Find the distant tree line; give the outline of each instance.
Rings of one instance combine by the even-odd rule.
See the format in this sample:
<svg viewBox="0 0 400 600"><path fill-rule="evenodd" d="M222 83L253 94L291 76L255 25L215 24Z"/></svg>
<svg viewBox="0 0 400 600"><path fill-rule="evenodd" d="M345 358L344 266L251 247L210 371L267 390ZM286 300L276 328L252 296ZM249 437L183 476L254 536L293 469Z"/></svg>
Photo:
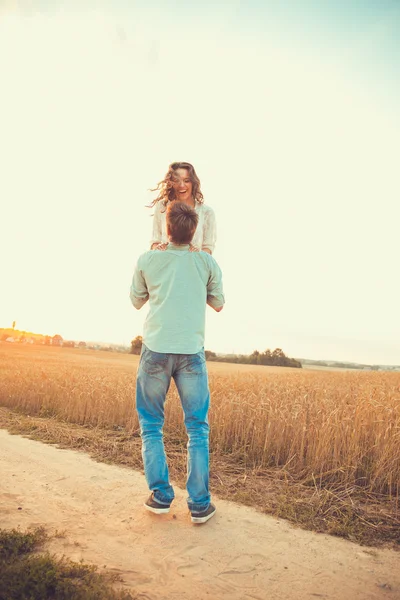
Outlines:
<svg viewBox="0 0 400 600"><path fill-rule="evenodd" d="M263 352L256 350L250 355L216 355L216 353L210 351L206 351L206 359L212 361L225 362L243 364L250 364L272 366L280 366L302 368L302 366L300 362L292 358L287 357L281 348L277 348L272 351L268 349Z"/></svg>
<svg viewBox="0 0 400 600"><path fill-rule="evenodd" d="M230 355L218 355L214 352L209 350L205 351L206 360L210 361L227 362L232 363L277 366L284 366L288 367L303 368L300 362L292 358L287 357L281 349L278 348L272 351L268 349L263 352L256 350L250 355L238 355L234 354ZM131 342L130 354L140 355L142 346L142 336L136 336Z"/></svg>

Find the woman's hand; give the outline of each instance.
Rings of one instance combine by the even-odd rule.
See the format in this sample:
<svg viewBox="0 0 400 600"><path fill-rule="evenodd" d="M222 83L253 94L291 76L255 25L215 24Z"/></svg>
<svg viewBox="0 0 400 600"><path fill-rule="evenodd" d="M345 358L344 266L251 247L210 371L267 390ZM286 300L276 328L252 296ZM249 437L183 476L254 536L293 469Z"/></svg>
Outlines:
<svg viewBox="0 0 400 600"><path fill-rule="evenodd" d="M190 244L189 251L192 252L199 252L200 250L199 248ZM202 248L202 251L207 253L211 255L212 254L210 250L207 248Z"/></svg>
<svg viewBox="0 0 400 600"><path fill-rule="evenodd" d="M151 248L152 250L156 250L165 251L167 248L168 244L166 243L154 243Z"/></svg>

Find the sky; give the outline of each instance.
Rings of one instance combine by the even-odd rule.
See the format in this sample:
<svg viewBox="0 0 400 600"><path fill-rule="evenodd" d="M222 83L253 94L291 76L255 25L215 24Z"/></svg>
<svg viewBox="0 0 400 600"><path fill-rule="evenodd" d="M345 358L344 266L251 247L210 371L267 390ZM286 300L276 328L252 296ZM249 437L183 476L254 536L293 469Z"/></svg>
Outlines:
<svg viewBox="0 0 400 600"><path fill-rule="evenodd" d="M61 336L68 339L126 343L141 333L148 307L136 312L129 302L129 288L137 257L149 248L152 210L146 207L154 196L149 190L163 178L171 161L184 160L194 164L206 201L216 212L218 237L214 255L223 272L226 305L219 315L207 308L206 348L218 352L250 353L280 346L288 356L400 365L399 203L400 109L400 3L396 0L323 0L200 2L137 0L48 2L0 0L0 267L0 327L8 327L15 320L19 329Z"/></svg>

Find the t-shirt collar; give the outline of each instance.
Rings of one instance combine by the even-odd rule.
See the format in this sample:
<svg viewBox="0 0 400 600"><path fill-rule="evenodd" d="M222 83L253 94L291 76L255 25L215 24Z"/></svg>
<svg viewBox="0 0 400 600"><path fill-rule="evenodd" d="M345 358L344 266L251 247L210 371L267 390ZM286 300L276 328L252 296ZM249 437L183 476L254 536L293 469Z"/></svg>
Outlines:
<svg viewBox="0 0 400 600"><path fill-rule="evenodd" d="M185 251L189 250L190 246L190 244L178 245L176 245L171 242L169 242L168 245L168 249L171 249L179 251Z"/></svg>

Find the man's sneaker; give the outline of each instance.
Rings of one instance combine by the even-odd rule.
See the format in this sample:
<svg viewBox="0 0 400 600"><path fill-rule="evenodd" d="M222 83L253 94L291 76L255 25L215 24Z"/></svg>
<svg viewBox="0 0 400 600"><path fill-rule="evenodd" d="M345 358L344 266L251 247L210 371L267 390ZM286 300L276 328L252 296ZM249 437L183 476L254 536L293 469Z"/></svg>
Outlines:
<svg viewBox="0 0 400 600"><path fill-rule="evenodd" d="M149 511L156 514L161 514L168 513L170 510L170 504L162 504L158 502L154 499L154 494L152 493L149 497L144 504L144 507Z"/></svg>
<svg viewBox="0 0 400 600"><path fill-rule="evenodd" d="M214 516L216 512L216 509L214 505L210 503L210 504L206 510L202 512L191 512L191 522L194 523L204 523L206 522Z"/></svg>

